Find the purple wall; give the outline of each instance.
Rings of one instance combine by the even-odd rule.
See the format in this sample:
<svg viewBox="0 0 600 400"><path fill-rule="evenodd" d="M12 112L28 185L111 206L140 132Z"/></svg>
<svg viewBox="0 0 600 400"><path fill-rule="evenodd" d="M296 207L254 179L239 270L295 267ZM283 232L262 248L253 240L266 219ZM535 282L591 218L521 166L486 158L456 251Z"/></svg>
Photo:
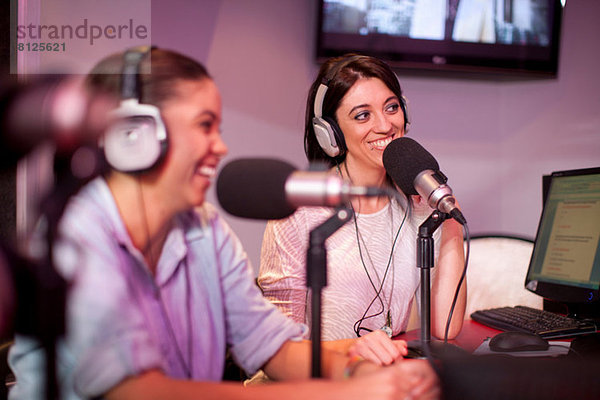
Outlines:
<svg viewBox="0 0 600 400"><path fill-rule="evenodd" d="M472 233L495 231L534 236L541 207L541 176L555 170L600 166L600 79L597 74L600 57L600 2L593 0L569 0L564 10L563 26L558 79L503 82L398 76L409 100L412 121L411 134L436 156L462 206ZM205 62L221 89L224 101L224 136L231 151L225 161L244 156L280 157L302 168L306 165L302 149L302 134L305 96L318 68L313 59L315 12L315 2L308 0L212 0L208 1L152 0L152 38L156 44L185 52ZM244 221L227 216L257 267L264 222Z"/></svg>

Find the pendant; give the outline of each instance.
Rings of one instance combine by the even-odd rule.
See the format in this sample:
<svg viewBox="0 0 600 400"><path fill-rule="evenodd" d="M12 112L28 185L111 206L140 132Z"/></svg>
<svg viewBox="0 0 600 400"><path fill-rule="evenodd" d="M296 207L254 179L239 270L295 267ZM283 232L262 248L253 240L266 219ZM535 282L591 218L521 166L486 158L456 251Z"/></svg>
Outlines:
<svg viewBox="0 0 600 400"><path fill-rule="evenodd" d="M392 325L391 320L391 314L389 309L387 312L386 319L386 323L383 327L379 328L384 331L390 339L392 337L393 332L391 326Z"/></svg>
<svg viewBox="0 0 600 400"><path fill-rule="evenodd" d="M385 325L381 328L380 329L386 333L389 338L392 338L392 331L391 327Z"/></svg>

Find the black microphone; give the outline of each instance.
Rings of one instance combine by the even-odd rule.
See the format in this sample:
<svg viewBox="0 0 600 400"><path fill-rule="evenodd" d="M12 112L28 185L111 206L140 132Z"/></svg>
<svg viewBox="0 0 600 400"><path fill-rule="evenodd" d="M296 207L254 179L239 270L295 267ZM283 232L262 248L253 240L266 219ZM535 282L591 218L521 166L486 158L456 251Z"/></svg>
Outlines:
<svg viewBox="0 0 600 400"><path fill-rule="evenodd" d="M255 219L281 219L293 214L299 206L319 206L336 207L346 203L354 196L382 196L388 193L382 188L372 187L354 186L337 175L330 172L299 171L292 165L284 161L272 159L247 158L235 160L227 164L221 171L218 178L216 187L218 200L223 209L234 216Z"/></svg>
<svg viewBox="0 0 600 400"><path fill-rule="evenodd" d="M407 195L420 195L427 200L430 207L450 215L461 224L466 224L466 220L455 204L456 201L452 193L452 189L446 184L447 178L439 169L439 165L433 156L416 141L407 137L402 137L392 141L383 152L383 163L388 174L397 186Z"/></svg>

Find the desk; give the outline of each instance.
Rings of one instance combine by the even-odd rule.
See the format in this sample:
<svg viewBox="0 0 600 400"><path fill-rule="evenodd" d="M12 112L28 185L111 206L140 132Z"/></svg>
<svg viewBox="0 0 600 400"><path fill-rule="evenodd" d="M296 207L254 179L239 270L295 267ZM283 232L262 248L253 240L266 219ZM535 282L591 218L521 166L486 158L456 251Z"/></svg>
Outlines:
<svg viewBox="0 0 600 400"><path fill-rule="evenodd" d="M501 355L491 355L481 356L465 355L438 360L436 372L439 376L445 400L498 400L502 399L521 400L542 399L547 400L581 399L600 400L600 358L595 357L585 358L578 357L538 358L518 358ZM460 334L449 342L471 353L487 338L502 332L471 320L465 320ZM420 328L393 337L407 341L420 339Z"/></svg>
<svg viewBox="0 0 600 400"><path fill-rule="evenodd" d="M454 339L447 341L471 353L488 337L492 337L502 331L487 326L472 320L465 320L460 334ZM420 329L416 329L396 336L394 339L399 339L408 341L420 339ZM436 340L434 337L432 340Z"/></svg>

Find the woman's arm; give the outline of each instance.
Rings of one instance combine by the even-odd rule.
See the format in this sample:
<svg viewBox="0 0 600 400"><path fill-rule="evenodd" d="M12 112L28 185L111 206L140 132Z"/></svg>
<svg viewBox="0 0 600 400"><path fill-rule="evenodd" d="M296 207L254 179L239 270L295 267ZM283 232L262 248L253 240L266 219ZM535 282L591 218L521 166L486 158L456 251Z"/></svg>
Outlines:
<svg viewBox="0 0 600 400"><path fill-rule="evenodd" d="M278 351L264 366L264 370L270 378L277 381L306 379L311 376L311 341L286 341ZM349 357L338 352L329 350L325 347L321 353L322 373L325 378L341 379L344 374L344 369L348 363Z"/></svg>
<svg viewBox="0 0 600 400"><path fill-rule="evenodd" d="M426 360L405 360L383 367L366 360L358 361L334 351L324 348L322 352L322 374L324 378L348 384L342 386L326 386L322 388L323 392L306 392L304 399L337 398L343 393L343 399L365 399L394 398L437 398L439 394L436 375ZM276 380L296 381L305 379L310 376L311 354L311 341L296 342L288 341L280 349L267 363L264 367L266 373ZM353 378L347 381L348 373ZM294 387L290 387L290 391L294 391ZM352 388L349 392L348 385Z"/></svg>
<svg viewBox="0 0 600 400"><path fill-rule="evenodd" d="M298 223L296 215L285 220L277 221L269 221L265 230L262 244L260 266L257 281L263 293L264 297L272 303L287 316L300 323L306 323L305 318L307 295L305 258L306 260L306 239L309 235L299 228L304 225Z"/></svg>
<svg viewBox="0 0 600 400"><path fill-rule="evenodd" d="M347 400L382 399L388 400L401 398L424 399L437 399L440 394L437 377L425 360L409 360L386 367L379 367L369 362L362 362L358 365L350 364L352 372L352 379L344 379L344 371L349 364L349 358L327 350L323 352L323 376L333 378L329 380L308 380L310 360L310 342L286 342L265 366L267 374L292 381L285 383L278 383L245 387L238 383L193 382L173 379L156 370L148 371L139 376L127 378L109 391L105 397L109 400L138 399L152 400L173 399L212 399L225 400L229 399L242 400L248 399L273 400L297 400L343 399Z"/></svg>
<svg viewBox="0 0 600 400"><path fill-rule="evenodd" d="M351 357L358 356L379 365L388 365L403 358L407 353L407 343L403 340L391 340L383 330L376 330L358 338L344 339L322 342L323 348L337 352Z"/></svg>
<svg viewBox="0 0 600 400"><path fill-rule="evenodd" d="M167 399L178 400L195 400L199 399L208 400L244 400L248 399L277 400L284 398L290 400L321 399L325 399L333 393L343 392L343 385L339 383L333 383L322 381L307 381L300 384L288 383L282 383L244 387L241 383L225 382L199 382L173 379L166 376L161 372L154 370L135 377L128 378L109 391L106 396L106 400L126 400L130 399L161 400Z"/></svg>

